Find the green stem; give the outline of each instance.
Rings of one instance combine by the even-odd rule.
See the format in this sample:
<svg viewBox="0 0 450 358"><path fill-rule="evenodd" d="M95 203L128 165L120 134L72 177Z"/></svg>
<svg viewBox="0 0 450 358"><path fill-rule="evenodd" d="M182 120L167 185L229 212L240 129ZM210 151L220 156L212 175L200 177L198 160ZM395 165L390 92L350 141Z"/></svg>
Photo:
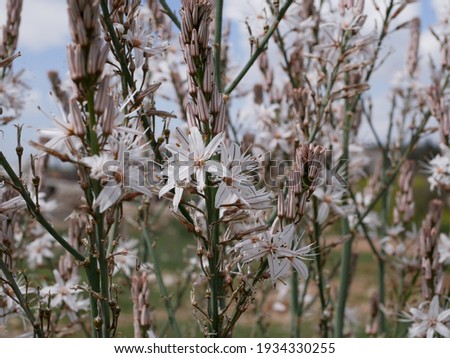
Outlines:
<svg viewBox="0 0 450 358"><path fill-rule="evenodd" d="M56 231L52 226L43 216L31 198L26 188L17 176L4 155L0 150L0 163L3 167L13 183L15 188L19 191L20 194L26 203L30 212L36 219L57 242L77 260L81 262L85 261L85 257L73 247L60 235Z"/></svg>
<svg viewBox="0 0 450 358"><path fill-rule="evenodd" d="M90 298L90 307L91 313L90 311L91 331L92 337L97 337L97 331L95 328L94 319L98 316L97 295L101 292L99 277L97 268L98 264L96 257L91 253L87 264L85 267L85 271L89 285L91 290L89 300Z"/></svg>
<svg viewBox="0 0 450 358"><path fill-rule="evenodd" d="M385 264L384 260L378 260L378 283L379 299L379 303L380 307L383 307L385 302ZM382 337L386 332L386 323L385 316L382 309L378 309L378 321L379 323L378 332Z"/></svg>
<svg viewBox="0 0 450 358"><path fill-rule="evenodd" d="M299 316L298 315L299 309L299 305L298 284L299 280L297 271L293 270L291 278L291 332L290 334L291 338L298 338L300 334Z"/></svg>
<svg viewBox="0 0 450 358"><path fill-rule="evenodd" d="M143 232L143 236L149 253L153 264L153 268L160 292L163 299L170 323L174 332L176 337L179 338L181 337L181 332L175 317L175 312L172 303L171 298L164 283L161 272L158 254L157 256L154 245L156 244L154 239L152 235L150 235L148 228L144 226Z"/></svg>
<svg viewBox="0 0 450 358"><path fill-rule="evenodd" d="M104 216L97 207L95 210L95 236L91 238L96 241L95 242L98 252L98 257L99 277L96 273L96 277L94 281L90 283L95 285L94 291L98 292L99 287L101 292L100 304L102 323L102 336L106 338L110 338L110 309L109 305L110 297L109 284L108 261L106 255L107 245L105 245L104 220ZM88 108L89 118L88 124L91 155L98 155L100 152L96 130L95 128L97 120L94 108L94 90L89 90L86 96ZM92 190L95 197L98 197L102 189L99 180L93 180ZM95 317L92 310L90 318ZM92 278L94 278L93 273L92 271Z"/></svg>
<svg viewBox="0 0 450 358"><path fill-rule="evenodd" d="M210 256L208 259L209 261L211 298L210 299L210 312L212 324L212 337L221 337L222 330L221 323L220 308L223 307L223 296L222 291L223 281L220 272L221 267L220 262L219 228L217 223L219 215L218 209L216 209L214 204L217 188L212 187L210 182L205 190L207 197L207 216L208 236Z"/></svg>
<svg viewBox="0 0 450 358"><path fill-rule="evenodd" d="M224 94L229 95L237 86L252 66L262 52L266 51L266 46L269 40L287 11L293 2L293 0L287 0L284 6L280 10L275 20L270 27L265 35L261 40L258 46L253 54L236 77L229 86L225 89Z"/></svg>
<svg viewBox="0 0 450 358"><path fill-rule="evenodd" d="M110 310L109 306L110 296L109 285L108 262L106 257L106 253L105 240L103 226L103 215L97 209L96 214L97 221L96 224L96 239L98 251L98 260L100 272L100 285L101 299L100 304L102 315L103 322L102 327L102 333L105 338L110 338Z"/></svg>
<svg viewBox="0 0 450 358"><path fill-rule="evenodd" d="M319 293L321 308L322 312L320 320L320 329L322 338L328 338L328 321L325 316L325 314L327 303L325 292L325 286L323 274L322 257L320 247L320 237L321 229L320 224L318 221L318 211L317 198L313 197L314 224L315 261L316 261L317 272Z"/></svg>
<svg viewBox="0 0 450 358"><path fill-rule="evenodd" d="M387 138L387 142L383 150L383 159L382 182L386 182L387 178L387 173L390 168L390 163L388 155L390 148L391 135L394 119L395 100L394 99L391 113L389 117L389 128ZM385 264L384 260L378 260L378 286L379 302L380 306L384 306L385 302ZM384 193L381 199L382 208L381 209L381 217L382 221L381 234L383 238L386 234L386 228L388 227L389 203L389 187ZM386 332L386 325L384 312L380 309L378 312L378 320L379 324L378 329L378 333L383 336ZM380 253L384 254L383 246Z"/></svg>
<svg viewBox="0 0 450 358"><path fill-rule="evenodd" d="M179 20L174 12L170 8L165 0L159 0L159 1L165 12L173 22L178 29L181 30L181 25Z"/></svg>
<svg viewBox="0 0 450 358"><path fill-rule="evenodd" d="M101 3L101 7L103 14L103 18L105 22L108 32L111 37L111 39L116 56L120 64L121 69L123 74L124 75L129 87L134 90L134 85L133 81L132 76L128 68L127 63L123 49L117 36L112 22L110 16L108 5L108 0L101 0L100 5ZM125 93L125 97L128 91L126 87L122 89Z"/></svg>
<svg viewBox="0 0 450 358"><path fill-rule="evenodd" d="M231 334L240 316L246 311L240 308L246 307L249 299L253 293L253 288L260 279L268 267L268 262L265 258L261 263L259 268L256 274L251 283L251 287L244 287L243 292L239 299L239 300L236 304L236 308L231 318L228 322L223 331L222 336L227 337Z"/></svg>
<svg viewBox="0 0 450 358"><path fill-rule="evenodd" d="M24 297L13 276L8 267L0 255L0 269L4 274L8 284L12 289L18 301L20 306L24 311L28 319L33 327L35 333L39 338L43 338L44 334L40 327L39 323L30 309Z"/></svg>
<svg viewBox="0 0 450 358"><path fill-rule="evenodd" d="M222 88L221 81L221 52L222 30L223 6L223 0L216 0L215 30L214 57L216 85L220 93Z"/></svg>
<svg viewBox="0 0 450 358"><path fill-rule="evenodd" d="M341 261L340 286L338 300L338 304L336 312L335 331L335 337L340 339L343 335L346 303L350 284L352 247L353 237L349 237L351 238L345 242L342 252ZM349 167L348 163L349 159L349 152L350 136L352 117L349 106L349 100L346 98L344 105L344 111L343 144L343 153L341 159L345 163L343 175L343 179L347 182L349 177ZM345 216L342 220L342 237L347 237L350 233L349 219ZM346 74L345 82L348 83L348 74Z"/></svg>

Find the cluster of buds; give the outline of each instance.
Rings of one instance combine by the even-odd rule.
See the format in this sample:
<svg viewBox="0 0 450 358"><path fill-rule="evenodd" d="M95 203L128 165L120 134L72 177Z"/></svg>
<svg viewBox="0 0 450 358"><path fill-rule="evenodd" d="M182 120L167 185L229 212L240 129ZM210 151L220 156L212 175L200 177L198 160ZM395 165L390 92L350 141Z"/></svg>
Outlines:
<svg viewBox="0 0 450 358"><path fill-rule="evenodd" d="M394 224L397 225L401 223L406 223L410 222L414 215L415 207L415 203L413 193L414 168L415 166L414 161L408 159L401 168L399 178L399 190L397 191L395 199L396 205L393 212L393 216Z"/></svg>
<svg viewBox="0 0 450 358"><path fill-rule="evenodd" d="M102 40L101 35L99 19L100 14L99 5L99 0L94 1L80 0L68 0L69 25L71 37L73 42L67 46L68 56L68 62L71 78L77 86L78 94L78 99L84 99L87 93L93 89L102 73L106 62L109 50L109 46Z"/></svg>
<svg viewBox="0 0 450 358"><path fill-rule="evenodd" d="M421 258L423 274L422 279L422 295L425 300L430 300L435 295L442 295L444 292L445 280L442 263L439 262L438 242L439 236L439 230L443 208L443 204L441 200L435 199L430 202L429 208L429 212L423 222L419 238L419 257Z"/></svg>
<svg viewBox="0 0 450 358"><path fill-rule="evenodd" d="M147 274L144 271L140 274L136 274L132 277L131 292L131 296L133 304L133 324L134 328L135 338L145 338L147 334L151 327L151 322L150 311L148 301L149 295Z"/></svg>
<svg viewBox="0 0 450 358"><path fill-rule="evenodd" d="M289 173L287 183L287 201L284 200L284 195L281 189L278 201L278 214L280 218L285 217L289 220L294 220L298 217L301 218L305 213L306 209L306 205L314 191L320 183L321 177L320 175L324 167L324 157L326 150L324 147L312 144L304 144L296 150L293 170Z"/></svg>
<svg viewBox="0 0 450 358"><path fill-rule="evenodd" d="M185 61L187 65L188 90L192 100L186 104L186 111L187 121L190 128L195 127L212 129L213 134L222 133L225 128L225 119L226 111L223 96L219 91L220 90L215 82L215 76L213 56L213 49L208 45L209 37L209 30L211 19L212 4L208 1L202 0L182 0L181 14L182 18L181 25L180 41Z"/></svg>
<svg viewBox="0 0 450 358"><path fill-rule="evenodd" d="M2 41L0 44L0 60L4 60L13 56L17 48L18 39L22 8L23 0L7 0L7 23L3 26Z"/></svg>

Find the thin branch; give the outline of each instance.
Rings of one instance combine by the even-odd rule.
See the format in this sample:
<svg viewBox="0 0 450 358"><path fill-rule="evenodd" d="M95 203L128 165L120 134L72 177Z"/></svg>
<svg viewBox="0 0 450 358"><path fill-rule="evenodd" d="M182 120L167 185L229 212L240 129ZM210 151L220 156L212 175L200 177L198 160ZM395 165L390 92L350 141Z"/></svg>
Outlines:
<svg viewBox="0 0 450 358"><path fill-rule="evenodd" d="M39 338L43 338L44 334L40 327L39 323L32 312L28 306L25 299L12 274L8 267L0 255L0 269L5 276L8 284L12 289L17 299L20 306L24 311L28 319L32 325L35 333Z"/></svg>
<svg viewBox="0 0 450 358"><path fill-rule="evenodd" d="M85 257L65 240L53 227L44 217L31 198L28 191L20 180L17 176L5 157L3 153L0 150L0 163L3 167L22 197L25 201L27 205L30 212L42 226L46 229L49 234L53 236L58 243L76 259L81 262L85 261Z"/></svg>
<svg viewBox="0 0 450 358"><path fill-rule="evenodd" d="M159 0L160 3L164 10L163 12L170 18L176 27L180 30L181 30L181 25L179 20L174 11L172 11L165 0Z"/></svg>
<svg viewBox="0 0 450 358"><path fill-rule="evenodd" d="M229 95L237 86L249 70L260 55L266 50L266 46L273 33L277 29L279 24L281 20L284 16L288 9L292 4L294 0L288 0L285 4L280 10L275 20L270 27L265 35L260 42L258 46L253 54L237 76L229 86L225 89L224 94Z"/></svg>

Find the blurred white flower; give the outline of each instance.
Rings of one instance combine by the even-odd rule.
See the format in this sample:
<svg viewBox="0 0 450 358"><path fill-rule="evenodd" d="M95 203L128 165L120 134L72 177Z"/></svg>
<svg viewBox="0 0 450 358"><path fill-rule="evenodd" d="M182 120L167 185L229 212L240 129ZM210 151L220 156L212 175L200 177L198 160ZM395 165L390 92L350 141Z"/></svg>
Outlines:
<svg viewBox="0 0 450 358"><path fill-rule="evenodd" d="M44 264L46 259L50 259L54 257L53 248L53 239L49 234L44 234L44 235L34 240L27 244L25 248L26 256L28 263L32 269L37 268L35 267L40 267Z"/></svg>
<svg viewBox="0 0 450 358"><path fill-rule="evenodd" d="M322 224L326 221L329 216L331 212L340 217L343 217L350 207L343 207L344 201L343 197L345 193L345 189L341 188L336 189L333 185L326 185L324 191L323 187L319 187L314 191L313 195L319 199L320 203L318 211L318 215L317 219L320 224Z"/></svg>
<svg viewBox="0 0 450 358"><path fill-rule="evenodd" d="M81 298L79 292L75 291L74 286L78 285L79 279L77 276L73 276L66 281L62 278L59 272L55 269L53 273L55 280L55 284L50 286L43 287L40 292L45 295L51 295L51 306L56 307L54 306L66 305L71 311L76 312L83 310L87 310L89 306L89 300Z"/></svg>
<svg viewBox="0 0 450 358"><path fill-rule="evenodd" d="M138 250L137 248L138 244L137 240L130 239L128 240L121 240L119 244L115 250L114 255L115 273L122 271L127 277L131 277L132 273L136 266L136 262L138 255Z"/></svg>
<svg viewBox="0 0 450 358"><path fill-rule="evenodd" d="M163 41L157 44L157 34L150 31L150 26L143 21L139 18L136 18L127 32L123 37L132 46L135 62L136 68L139 68L143 65L144 53L154 56L163 53L169 46L168 41Z"/></svg>
<svg viewBox="0 0 450 358"><path fill-rule="evenodd" d="M437 333L443 337L450 338L450 309L443 310L440 306L439 300L439 296L434 296L431 302L425 302L420 304L418 308L410 308L409 313L405 313L405 321L413 322L409 329L409 337L422 337L433 338ZM425 309L428 305L428 310Z"/></svg>
<svg viewBox="0 0 450 358"><path fill-rule="evenodd" d="M442 189L447 191L450 190L450 149L444 146L441 147L443 155L439 154L434 157L425 167L426 172L429 174L428 181L430 184L430 189L433 190L436 188Z"/></svg>
<svg viewBox="0 0 450 358"><path fill-rule="evenodd" d="M450 265L450 238L446 235L442 233L440 235L440 239L438 245L439 258L439 262L444 264L446 265Z"/></svg>

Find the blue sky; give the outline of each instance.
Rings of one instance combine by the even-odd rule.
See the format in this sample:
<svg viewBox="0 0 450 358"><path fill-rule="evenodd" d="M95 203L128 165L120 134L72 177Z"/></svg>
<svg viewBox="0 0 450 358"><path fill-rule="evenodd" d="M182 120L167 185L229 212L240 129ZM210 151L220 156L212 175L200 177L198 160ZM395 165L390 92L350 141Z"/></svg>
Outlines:
<svg viewBox="0 0 450 358"><path fill-rule="evenodd" d="M51 127L51 121L36 108L40 106L46 113L59 112L49 95L50 87L47 77L48 70L55 70L59 72L61 77L65 77L67 70L65 45L70 41L67 25L66 2L62 0L24 0L24 7L19 44L19 49L23 54L15 63L15 70L26 69L25 80L31 89L28 94L24 94L27 99L27 105L22 117L16 122L25 124L24 134L25 140L36 137L36 128ZM224 15L233 22L231 39L233 44L232 55L237 66L244 61L249 52L248 47L247 35L243 23L246 16L251 14L254 9L259 9L265 1L261 0L226 0L225 4ZM402 69L404 62L404 55L408 40L408 31L404 31L392 39L386 47L396 50L386 65L387 69L380 71L372 85L372 92L375 103L379 103L381 108L385 107L386 95L393 72ZM441 7L449 2L446 0L422 0L416 5L411 6L411 10L404 16L421 16L423 36L421 48L424 53L435 53L435 48L428 31L428 27L436 22L437 16L442 15ZM5 135L0 137L0 147L13 160L15 141L15 129L10 125L3 129ZM0 0L0 24L5 23L5 16L6 0ZM168 3L175 9L179 7L180 1L173 0ZM376 125L382 130L383 122Z"/></svg>

